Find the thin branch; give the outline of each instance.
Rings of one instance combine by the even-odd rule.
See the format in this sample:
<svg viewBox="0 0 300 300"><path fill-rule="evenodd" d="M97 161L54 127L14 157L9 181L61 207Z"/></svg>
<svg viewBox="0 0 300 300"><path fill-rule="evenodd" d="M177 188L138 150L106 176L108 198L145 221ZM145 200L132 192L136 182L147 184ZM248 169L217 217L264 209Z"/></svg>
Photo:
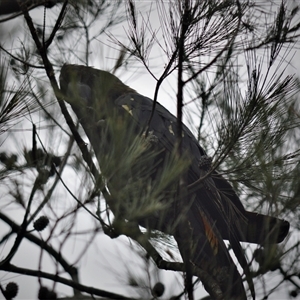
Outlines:
<svg viewBox="0 0 300 300"><path fill-rule="evenodd" d="M0 45L0 49L10 56L12 58L16 60L29 67L31 67L37 69L44 69L44 66L37 66L29 63L24 60L21 59L14 55L10 52L4 48Z"/></svg>
<svg viewBox="0 0 300 300"><path fill-rule="evenodd" d="M55 249L45 242L31 233L27 231L24 235L24 239L25 238L44 250L50 255L58 262L59 262L66 272L71 276L72 280L75 280L77 277L77 269L73 266L68 263L62 256L63 255L55 250ZM12 220L4 214L0 212L0 219L10 226L12 231L13 232L18 233L20 229L20 225L17 224Z"/></svg>
<svg viewBox="0 0 300 300"><path fill-rule="evenodd" d="M57 19L54 27L52 31L50 36L46 42L46 43L45 47L48 48L51 44L54 38L62 23L64 18L67 11L68 2L70 1L66 0L65 0L60 12L60 13Z"/></svg>
<svg viewBox="0 0 300 300"><path fill-rule="evenodd" d="M131 300L135 299L131 297L130 298L117 294L98 289L80 284L71 280L66 279L60 276L37 270L34 270L23 268L18 267L11 264L7 264L1 267L0 268L1 270L14 273L28 275L28 276L39 277L52 280L52 281L61 283L65 285L69 286L82 292L85 292L89 294L94 295L111 298L112 299L118 299Z"/></svg>

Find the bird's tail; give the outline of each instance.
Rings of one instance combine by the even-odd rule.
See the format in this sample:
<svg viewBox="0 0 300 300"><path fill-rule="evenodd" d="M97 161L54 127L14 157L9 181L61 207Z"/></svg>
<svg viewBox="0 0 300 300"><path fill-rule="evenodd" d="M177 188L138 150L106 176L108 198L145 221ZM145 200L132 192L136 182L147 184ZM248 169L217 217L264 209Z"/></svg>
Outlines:
<svg viewBox="0 0 300 300"><path fill-rule="evenodd" d="M245 215L247 222L247 226L244 231L245 239L246 243L247 242L259 244L267 244L278 243L282 242L287 235L289 231L289 226L290 228L289 222L273 217L251 212L246 211Z"/></svg>
<svg viewBox="0 0 300 300"><path fill-rule="evenodd" d="M268 243L271 244L282 242L287 235L289 230L289 222L273 217L257 213L249 212L245 210L239 198L228 181L225 180L221 175L214 171L213 176L214 182L222 198L222 203L224 207L230 208L229 211L236 209L237 213L232 219L231 226L231 231L228 230L228 226L223 226L223 222L217 225L223 239L230 240L233 231L235 239L236 239L242 242L246 242L260 244L264 245Z"/></svg>
<svg viewBox="0 0 300 300"><path fill-rule="evenodd" d="M207 291L217 299L236 300L245 300L247 299L243 282L242 277L238 271L219 232L211 218L202 211L199 210L200 218L195 219L194 213L190 213L188 224L193 233L192 232L193 237L191 239L181 236L175 236L178 246L183 258L187 256L185 254L187 247L187 243L191 240L193 243L190 248L191 250L189 260L196 270L195 276L198 276Z"/></svg>
<svg viewBox="0 0 300 300"><path fill-rule="evenodd" d="M282 242L287 235L289 231L289 222L273 217L260 214L253 212L244 211L242 213L244 217L244 221L239 223L235 231L235 236L239 241L244 242L254 243L263 245L270 244L278 243ZM219 227L223 239L229 239L228 231Z"/></svg>

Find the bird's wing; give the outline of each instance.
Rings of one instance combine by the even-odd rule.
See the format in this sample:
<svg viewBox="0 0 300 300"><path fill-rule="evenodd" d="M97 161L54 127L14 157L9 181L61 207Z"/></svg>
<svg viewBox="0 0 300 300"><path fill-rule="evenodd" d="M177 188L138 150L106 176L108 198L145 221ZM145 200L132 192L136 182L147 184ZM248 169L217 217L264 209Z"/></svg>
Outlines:
<svg viewBox="0 0 300 300"><path fill-rule="evenodd" d="M214 181L211 177L207 177L199 186L194 193L190 194L190 199L194 199L191 204L191 209L187 210L189 224L195 233L194 240L198 241L194 258L194 263L203 268L207 262L214 266L214 270L218 273L224 273L225 268L228 276L241 287L235 290L240 296L242 284L238 273L234 264L229 256L221 235L217 227L223 227L232 245L234 251L246 274L251 274L242 249L238 241L231 230L231 224L230 215L226 208L233 206L230 201L225 209L224 201L221 197L218 190L215 185ZM161 147L170 152L174 151L177 140L176 139L177 118L157 102L153 111L153 101L150 99L139 94L133 93L122 96L114 101L117 106L121 107L131 115L140 128L147 129L156 136ZM195 182L206 174L206 170L199 168L199 162L206 154L188 128L182 124L182 149L192 159L188 173L188 184ZM246 277L254 295L253 283L250 277ZM233 217L236 212L236 209L232 213ZM180 237L177 238L180 244ZM211 260L213 256L216 260Z"/></svg>

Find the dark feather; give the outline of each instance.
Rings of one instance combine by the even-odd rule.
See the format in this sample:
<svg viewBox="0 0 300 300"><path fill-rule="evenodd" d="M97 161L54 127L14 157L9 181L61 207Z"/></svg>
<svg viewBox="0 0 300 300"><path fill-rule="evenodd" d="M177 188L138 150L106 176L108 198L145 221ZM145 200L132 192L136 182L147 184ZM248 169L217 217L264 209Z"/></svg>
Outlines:
<svg viewBox="0 0 300 300"><path fill-rule="evenodd" d="M254 299L254 289L248 265L239 241L261 244L281 242L287 235L289 228L289 223L280 219L246 211L231 185L220 175L215 171L198 184L194 184L200 178L206 175L210 168L205 165L206 154L188 128L182 124L182 153L190 162L185 174L187 193L185 197L186 205L183 222L188 229L190 241L193 249L190 254L191 263L209 273L220 286L225 299L246 299L242 278L231 258L223 240L229 241L236 256L244 270L253 297ZM65 100L70 103L87 134L96 154L104 150L100 146L100 130L97 124L100 119L114 116L117 120L120 115L128 123L136 135L151 134L157 139L152 148L155 154L149 176L153 181L157 177L162 165L169 160L176 147L177 139L177 118L157 102L152 115L153 105L152 100L139 94L135 91L122 83L118 78L107 72L83 66L71 65L64 65L61 71L60 80L62 93L67 96ZM176 228L178 213L175 208L171 206L167 210L140 220L140 225L173 234L183 255L186 239ZM106 151L109 151L109 135L104 136L108 141ZM187 187L194 183L192 190ZM101 167L101 154L98 158ZM209 290L210 286L204 285ZM77 101L73 100L77 95Z"/></svg>

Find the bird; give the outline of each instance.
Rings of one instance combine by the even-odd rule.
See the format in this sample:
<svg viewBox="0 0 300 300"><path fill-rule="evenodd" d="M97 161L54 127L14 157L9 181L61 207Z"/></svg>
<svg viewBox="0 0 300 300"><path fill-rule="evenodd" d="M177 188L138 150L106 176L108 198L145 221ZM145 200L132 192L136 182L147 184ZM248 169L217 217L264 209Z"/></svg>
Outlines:
<svg viewBox="0 0 300 300"><path fill-rule="evenodd" d="M65 101L69 103L85 132L93 149L110 193L125 200L120 204L111 204L111 208L115 216L129 220L133 214L139 225L151 230L157 230L174 236L183 259L193 266L204 271L218 284L221 294L220 299L247 299L242 276L232 258L224 240L228 240L240 264L244 270L253 299L256 298L248 263L240 243L245 242L263 245L281 243L288 234L290 225L288 221L254 212L246 211L240 199L230 183L212 167L212 161L187 126L181 123L180 139L178 139L178 119L159 103L138 93L109 72L82 65L63 64L60 74L60 89ZM147 211L147 195L152 195L158 199L154 207L150 204ZM136 214L129 212L128 206L137 207L141 205L145 214L139 215L136 209L132 209ZM203 285L210 294L212 287L204 280ZM129 185L133 185L133 192L129 192ZM136 204L132 198L138 199L141 203ZM126 159L122 161L122 156L126 154ZM110 161L113 156L115 161Z"/></svg>

